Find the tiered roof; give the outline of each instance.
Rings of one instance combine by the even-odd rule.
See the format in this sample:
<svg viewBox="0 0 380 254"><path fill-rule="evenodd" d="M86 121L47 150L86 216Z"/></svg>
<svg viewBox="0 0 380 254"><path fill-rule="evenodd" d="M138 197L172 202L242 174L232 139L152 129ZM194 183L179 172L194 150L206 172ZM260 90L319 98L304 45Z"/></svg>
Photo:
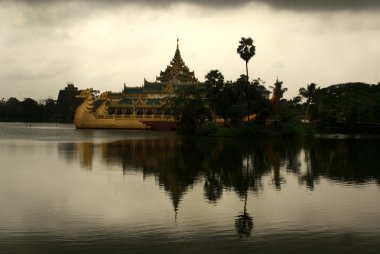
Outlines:
<svg viewBox="0 0 380 254"><path fill-rule="evenodd" d="M151 106L155 106L161 104L160 100L155 100L147 97L152 94L156 95L161 96L169 94L173 94L178 88L184 88L188 86L195 85L199 83L195 77L194 72L189 70L182 58L179 48L179 42L177 38L177 45L175 53L173 58L170 63L165 70L160 72L160 76L156 77L156 81L152 82L146 81L144 78L144 84L140 87L127 87L124 83L124 87L122 93L116 94L110 94L110 98L114 100L118 100L117 103L121 105L132 105L137 98L142 98L145 100L145 104ZM133 98L133 100L127 99L123 98Z"/></svg>
<svg viewBox="0 0 380 254"><path fill-rule="evenodd" d="M155 77L158 82L168 83L166 82L171 82L174 84L187 83L197 83L198 81L195 77L194 72L189 70L189 69L184 62L181 56L179 48L179 42L177 38L177 46L174 57L173 58L169 65L167 66L165 71L161 71L159 77Z"/></svg>

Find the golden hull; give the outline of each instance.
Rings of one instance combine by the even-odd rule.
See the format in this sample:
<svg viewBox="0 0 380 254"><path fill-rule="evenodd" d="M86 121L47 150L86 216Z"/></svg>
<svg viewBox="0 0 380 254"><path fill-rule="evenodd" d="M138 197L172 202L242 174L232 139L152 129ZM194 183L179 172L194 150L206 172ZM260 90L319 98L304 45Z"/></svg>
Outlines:
<svg viewBox="0 0 380 254"><path fill-rule="evenodd" d="M80 112L79 114L78 111L75 115L74 122L75 127L79 129L140 129L150 129L173 130L178 129L175 119L171 116L157 115L128 116L114 115L97 115L94 113Z"/></svg>

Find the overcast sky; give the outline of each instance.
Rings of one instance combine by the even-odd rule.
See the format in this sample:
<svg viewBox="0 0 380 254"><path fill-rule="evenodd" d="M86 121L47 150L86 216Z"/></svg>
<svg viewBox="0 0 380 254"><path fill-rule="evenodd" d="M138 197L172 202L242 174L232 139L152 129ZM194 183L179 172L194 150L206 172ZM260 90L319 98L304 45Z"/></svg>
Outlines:
<svg viewBox="0 0 380 254"><path fill-rule="evenodd" d="M59 90L65 87L67 82L72 82L81 89L89 87L100 90L121 91L124 82L128 86L141 86L145 78L151 82L168 65L174 54L177 37L180 41L180 48L183 59L199 80L204 82L204 76L212 69L219 69L227 80L236 80L245 70L245 65L236 52L237 45L241 37L252 37L256 46L256 54L249 63L250 77L263 79L267 86L272 85L278 77L288 89L287 98L297 95L299 88L313 82L322 87L338 83L358 81L377 84L380 80L380 1L376 0L266 0L219 0L189 0L185 1L163 0L100 0L76 1L58 0L12 1L0 0L0 99L14 96L20 99L30 97L37 100L50 97L56 99Z"/></svg>

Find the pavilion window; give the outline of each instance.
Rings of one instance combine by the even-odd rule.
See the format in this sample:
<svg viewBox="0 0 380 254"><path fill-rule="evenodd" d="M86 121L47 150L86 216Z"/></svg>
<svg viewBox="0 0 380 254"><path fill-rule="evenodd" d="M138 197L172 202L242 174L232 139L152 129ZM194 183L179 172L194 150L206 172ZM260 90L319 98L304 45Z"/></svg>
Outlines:
<svg viewBox="0 0 380 254"><path fill-rule="evenodd" d="M125 110L125 115L132 115L132 109L128 108L126 109Z"/></svg>
<svg viewBox="0 0 380 254"><path fill-rule="evenodd" d="M138 108L137 110L136 108L136 115L143 115L143 113L144 113L142 108Z"/></svg>

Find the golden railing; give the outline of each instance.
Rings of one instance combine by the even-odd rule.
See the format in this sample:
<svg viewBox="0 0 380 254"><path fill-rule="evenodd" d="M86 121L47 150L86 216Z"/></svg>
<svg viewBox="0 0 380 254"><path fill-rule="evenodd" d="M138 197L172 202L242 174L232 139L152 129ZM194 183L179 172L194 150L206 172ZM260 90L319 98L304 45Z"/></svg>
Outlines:
<svg viewBox="0 0 380 254"><path fill-rule="evenodd" d="M171 115L152 115L154 114L148 115L107 115L95 114L95 117L98 119L112 119L119 120L126 119L142 121L143 120L158 120L171 121L175 121L175 118Z"/></svg>

